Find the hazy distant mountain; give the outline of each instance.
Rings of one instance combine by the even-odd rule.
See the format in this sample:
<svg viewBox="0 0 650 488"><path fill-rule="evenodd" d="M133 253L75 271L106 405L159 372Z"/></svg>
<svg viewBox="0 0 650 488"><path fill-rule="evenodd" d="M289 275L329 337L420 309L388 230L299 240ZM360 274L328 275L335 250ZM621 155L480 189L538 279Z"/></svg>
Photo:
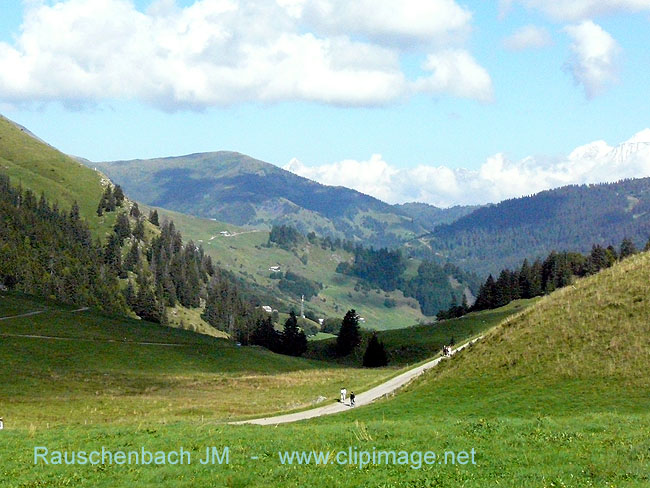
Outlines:
<svg viewBox="0 0 650 488"><path fill-rule="evenodd" d="M618 246L624 237L632 238L639 247L643 246L650 236L650 178L624 180L617 183L571 186L542 192L536 195L504 201L498 204L480 208L450 224L440 225L429 235L408 244L421 255L436 255L441 258L445 258L466 269L480 273L496 272L505 267L513 267L520 264L523 259L547 255L551 250L589 251L592 244L613 245Z"/></svg>
<svg viewBox="0 0 650 488"><path fill-rule="evenodd" d="M394 206L413 218L420 225L428 229L432 229L436 226L442 224L448 224L453 222L464 216L469 214L481 206L456 206L448 208L441 208L424 203L416 202L411 202Z"/></svg>
<svg viewBox="0 0 650 488"><path fill-rule="evenodd" d="M123 187L129 196L145 203L201 217L213 218L240 226L267 227L273 224L291 224L303 232L314 231L320 235L360 240L368 244L381 245L397 244L431 230L439 219L429 225L423 215L417 216L407 208L390 205L372 197L347 188L322 185L272 165L235 152L215 152L168 158L97 163L87 163L98 168Z"/></svg>

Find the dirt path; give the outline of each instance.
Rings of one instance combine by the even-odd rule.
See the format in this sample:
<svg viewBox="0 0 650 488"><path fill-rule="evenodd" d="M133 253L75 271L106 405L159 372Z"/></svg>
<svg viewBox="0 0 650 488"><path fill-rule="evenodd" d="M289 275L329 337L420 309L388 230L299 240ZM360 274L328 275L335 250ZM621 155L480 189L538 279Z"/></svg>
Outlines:
<svg viewBox="0 0 650 488"><path fill-rule="evenodd" d="M197 343L175 343L153 342L143 342L122 340L106 339L81 338L77 337L45 336L46 335L24 334L0 333L0 337L30 338L35 339L53 340L82 342L105 343L133 344L138 345L150 345L172 347L194 347L202 345Z"/></svg>
<svg viewBox="0 0 650 488"><path fill-rule="evenodd" d="M0 333L0 337L6 337L25 338L49 340L88 342L133 344L140 345L150 345L170 347L193 347L202 344L192 343L177 343L149 342L145 341L141 342L124 340L102 339L72 337L52 336L30 334ZM0 317L0 321L24 317L32 316L44 313L47 310L40 310L12 316ZM77 313L89 310L89 307L83 307L78 309L69 311L69 313Z"/></svg>
<svg viewBox="0 0 650 488"><path fill-rule="evenodd" d="M355 408L361 406L369 404L382 397L390 395L426 371L435 366L441 361L445 359L444 357L439 357L403 373L369 390L356 395ZM349 399L344 403L336 403L304 411L272 417L266 417L235 422L231 422L231 424L239 425L243 424L274 425L293 422L348 411L350 408ZM452 350L452 355L477 341L482 337L480 337L462 345L457 348Z"/></svg>
<svg viewBox="0 0 650 488"><path fill-rule="evenodd" d="M12 319L17 318L26 317L35 315L40 314L45 312L45 310L38 310L40 311L35 311L18 315L8 316L4 317L0 317L0 321Z"/></svg>

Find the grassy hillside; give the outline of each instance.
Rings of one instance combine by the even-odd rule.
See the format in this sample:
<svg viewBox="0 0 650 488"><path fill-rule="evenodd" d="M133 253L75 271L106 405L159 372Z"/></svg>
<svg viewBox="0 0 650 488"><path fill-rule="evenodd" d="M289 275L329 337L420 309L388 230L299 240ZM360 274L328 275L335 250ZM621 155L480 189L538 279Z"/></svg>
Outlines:
<svg viewBox="0 0 650 488"><path fill-rule="evenodd" d="M114 223L115 214L108 214L101 218L97 218L96 211L105 185L100 174L34 137L24 129L0 115L0 171L8 175L14 185L20 184L25 189L31 189L38 196L43 192L50 202L58 202L60 208L69 209L76 200L81 214L88 222L90 229L95 236L104 236Z"/></svg>
<svg viewBox="0 0 650 488"><path fill-rule="evenodd" d="M389 357L389 364L393 366L413 364L427 359L439 354L443 346L453 343L459 344L480 335L496 326L506 318L522 311L536 302L536 298L527 300L518 300L498 309L470 313L460 318L419 325L399 329L379 331L378 336L384 345ZM325 339L311 344L307 356L315 358L331 358L332 350L336 339ZM353 359L360 363L363 351L359 351L358 357Z"/></svg>
<svg viewBox="0 0 650 488"><path fill-rule="evenodd" d="M161 216L171 219L184 236L201 245L219 266L234 273L238 277L250 283L259 296L266 296L275 303L268 303L282 311L288 312L293 307L297 313L300 309L300 297L287 295L277 288L278 281L270 278L270 266L280 266L281 272L291 271L323 284L323 289L306 304L306 310L313 310L317 316L342 317L350 309L354 308L365 320L365 327L379 330L406 327L425 320L415 299L405 298L400 291L386 292L375 289L365 290L357 286L358 278L336 273L336 267L341 261L351 259L353 255L341 249L334 251L306 243L303 249L293 252L277 247L265 247L268 242L269 235L267 231L246 229L206 219L201 219L162 209L158 209ZM395 307L387 307L385 303L387 298L395 301ZM409 262L409 270L417 269L417 262ZM230 236L222 235L226 230Z"/></svg>

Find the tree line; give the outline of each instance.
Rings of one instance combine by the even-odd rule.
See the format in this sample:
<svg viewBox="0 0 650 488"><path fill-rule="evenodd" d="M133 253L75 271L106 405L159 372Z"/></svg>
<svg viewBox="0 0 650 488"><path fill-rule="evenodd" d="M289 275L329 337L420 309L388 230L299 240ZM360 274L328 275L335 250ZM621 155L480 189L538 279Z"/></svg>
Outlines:
<svg viewBox="0 0 650 488"><path fill-rule="evenodd" d="M632 240L625 237L617 250L612 244L607 247L599 245L593 245L590 253L584 254L573 252L557 252L553 251L544 259L537 259L531 264L526 258L520 267L513 270L507 269L502 270L496 279L490 274L486 280L481 286L473 307L468 307L466 301L459 305L456 298L452 297L455 303L448 309L438 313L438 319L445 319L459 317L471 311L475 311L498 308L520 298L531 298L544 295L571 284L574 278L588 276L610 267L616 262L636 254L638 250ZM650 239L643 250L650 251Z"/></svg>
<svg viewBox="0 0 650 488"><path fill-rule="evenodd" d="M450 263L442 265L426 260L422 261L418 267L416 276L409 278L404 278L404 273L407 267L407 261L400 250L390 250L384 247L378 250L356 246L354 252L354 259L352 263L343 262L338 265L336 271L340 273L356 276L365 280L371 284L387 291L401 290L405 296L415 298L418 302L424 315L432 316L453 304L451 298L455 291L450 281L450 277L455 279L463 285L469 287L471 291L476 292L480 283L476 275L464 271Z"/></svg>

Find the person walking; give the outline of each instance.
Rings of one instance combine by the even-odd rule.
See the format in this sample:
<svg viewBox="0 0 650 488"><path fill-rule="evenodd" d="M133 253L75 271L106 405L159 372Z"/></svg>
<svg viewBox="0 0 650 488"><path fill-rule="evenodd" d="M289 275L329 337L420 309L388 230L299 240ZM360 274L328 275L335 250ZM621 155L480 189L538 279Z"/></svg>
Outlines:
<svg viewBox="0 0 650 488"><path fill-rule="evenodd" d="M345 387L342 387L340 391L340 403L344 403L346 399L347 391Z"/></svg>
<svg viewBox="0 0 650 488"><path fill-rule="evenodd" d="M355 399L356 397L353 391L352 393L351 391L350 396L350 406L353 407L355 406Z"/></svg>

